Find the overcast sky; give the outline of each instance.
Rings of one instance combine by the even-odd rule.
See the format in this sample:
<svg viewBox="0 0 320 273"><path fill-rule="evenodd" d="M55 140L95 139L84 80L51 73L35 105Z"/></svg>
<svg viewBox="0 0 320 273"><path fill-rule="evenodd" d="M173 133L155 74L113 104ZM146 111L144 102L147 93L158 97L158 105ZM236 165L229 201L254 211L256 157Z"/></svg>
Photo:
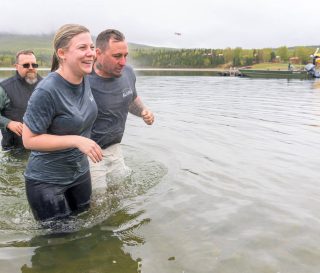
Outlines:
<svg viewBox="0 0 320 273"><path fill-rule="evenodd" d="M222 48L231 47L254 48L307 45L320 45L319 30L320 0L195 0L161 0L157 1L147 0L48 0L1 0L0 9L0 32L34 34L55 32L60 26L66 23L77 23L88 27L94 35L107 28L117 28L125 34L128 42L159 46L182 48ZM175 32L182 33L176 36Z"/></svg>

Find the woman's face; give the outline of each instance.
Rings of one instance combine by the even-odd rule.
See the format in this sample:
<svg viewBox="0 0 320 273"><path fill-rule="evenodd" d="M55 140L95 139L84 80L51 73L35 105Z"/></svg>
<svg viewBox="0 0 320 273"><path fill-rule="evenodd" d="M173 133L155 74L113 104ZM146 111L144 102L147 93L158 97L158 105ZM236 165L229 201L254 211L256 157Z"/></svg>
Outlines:
<svg viewBox="0 0 320 273"><path fill-rule="evenodd" d="M93 64L95 59L95 49L90 33L86 32L87 33L82 33L77 35L70 40L68 48L60 51L62 53L60 57L63 61L62 62L63 69L67 72L73 75L67 75L72 77L74 76L82 78L85 75L91 73Z"/></svg>

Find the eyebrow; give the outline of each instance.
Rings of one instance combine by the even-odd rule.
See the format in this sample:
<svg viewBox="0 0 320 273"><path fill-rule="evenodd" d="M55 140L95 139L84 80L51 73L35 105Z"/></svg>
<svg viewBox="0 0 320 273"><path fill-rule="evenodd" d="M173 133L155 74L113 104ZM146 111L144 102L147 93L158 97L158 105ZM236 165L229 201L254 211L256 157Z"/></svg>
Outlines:
<svg viewBox="0 0 320 273"><path fill-rule="evenodd" d="M127 53L123 53L125 54L121 53L113 53L112 56L117 56L122 55L120 56L124 55L125 56L129 54Z"/></svg>

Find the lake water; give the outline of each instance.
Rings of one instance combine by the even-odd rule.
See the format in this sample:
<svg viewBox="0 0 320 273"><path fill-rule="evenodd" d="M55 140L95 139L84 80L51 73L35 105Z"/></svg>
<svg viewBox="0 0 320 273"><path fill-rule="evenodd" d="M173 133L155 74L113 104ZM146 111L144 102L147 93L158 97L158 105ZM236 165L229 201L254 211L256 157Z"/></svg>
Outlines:
<svg viewBox="0 0 320 273"><path fill-rule="evenodd" d="M213 273L319 273L320 263L320 86L318 81L248 79L243 78L196 76L137 76L137 89L144 101L155 113L156 120L153 126L147 126L138 118L130 115L122 145L127 165L133 170L132 176L110 187L105 191L94 191L91 209L67 223L61 223L60 232L38 227L29 210L24 190L23 173L28 154L0 152L0 272L99 273Z"/></svg>

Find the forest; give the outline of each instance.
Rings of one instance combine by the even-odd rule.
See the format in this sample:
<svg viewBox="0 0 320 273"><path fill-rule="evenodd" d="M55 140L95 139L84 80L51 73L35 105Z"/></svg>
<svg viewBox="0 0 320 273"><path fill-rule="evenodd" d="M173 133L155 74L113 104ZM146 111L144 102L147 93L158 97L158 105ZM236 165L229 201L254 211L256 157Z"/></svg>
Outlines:
<svg viewBox="0 0 320 273"><path fill-rule="evenodd" d="M245 49L240 47L219 49L215 48L205 48L183 49L156 47L129 43L129 48L128 63L137 68L203 68L234 67L249 66L261 63L272 62L286 63L291 62L295 64L306 64L311 61L310 54L311 56L319 46L299 46L291 47L283 46L276 48L261 48ZM35 52L39 66L45 68L51 66L51 59L53 51L51 43L53 38L53 34L33 35L0 34L0 67L11 67L15 62L15 55L18 50L25 49L31 49Z"/></svg>

